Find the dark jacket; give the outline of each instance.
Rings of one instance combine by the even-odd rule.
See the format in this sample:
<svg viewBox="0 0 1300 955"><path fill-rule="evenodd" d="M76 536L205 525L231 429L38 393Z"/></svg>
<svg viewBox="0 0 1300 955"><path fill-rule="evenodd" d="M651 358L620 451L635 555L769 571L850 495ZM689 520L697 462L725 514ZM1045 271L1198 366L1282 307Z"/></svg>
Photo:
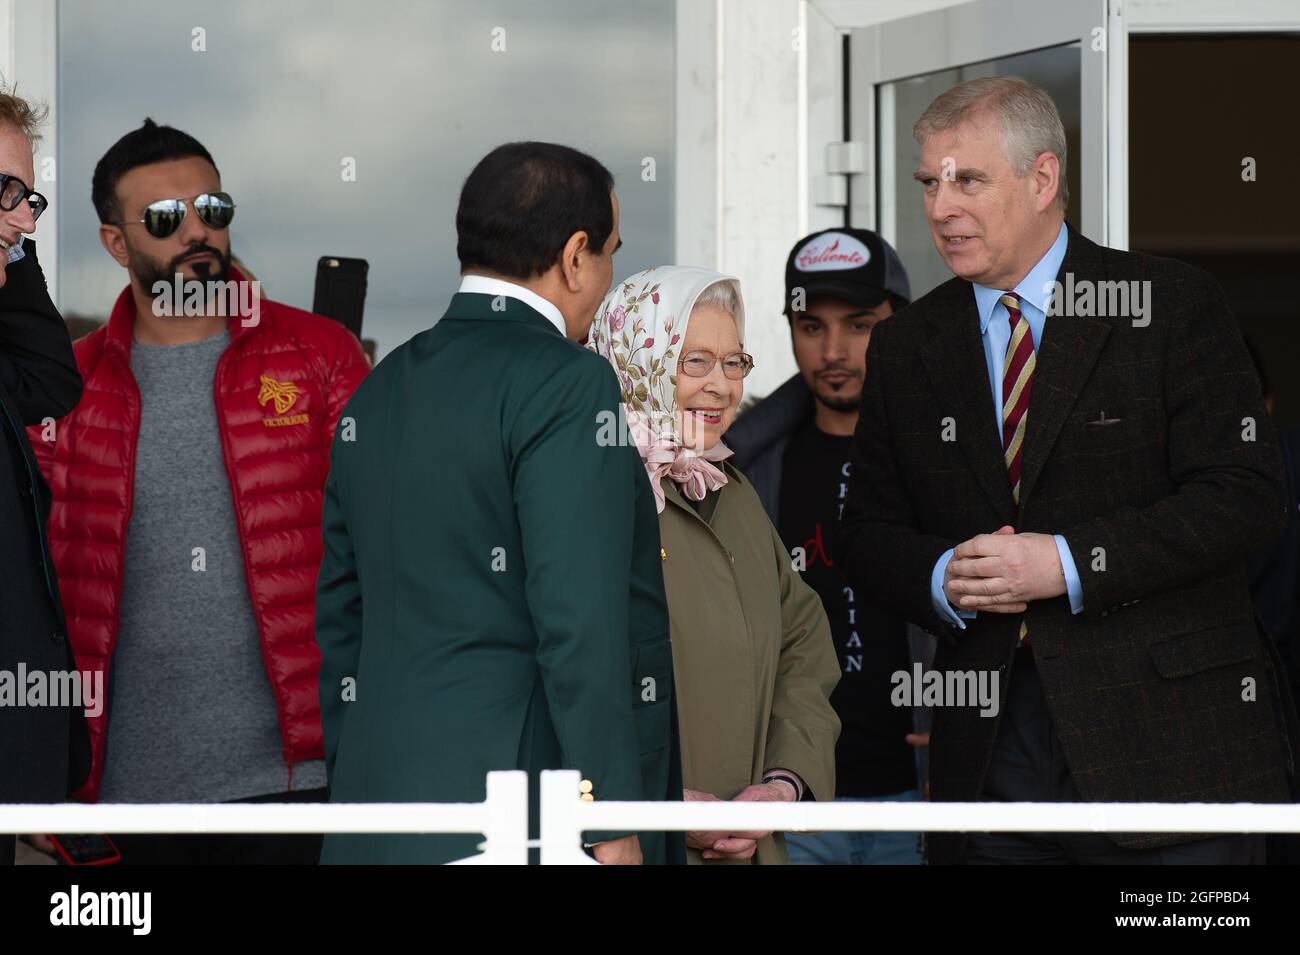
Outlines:
<svg viewBox="0 0 1300 955"><path fill-rule="evenodd" d="M814 419L815 402L801 374L797 374L738 416L723 438L735 453L728 463L745 473L774 527L778 527L786 451L794 434ZM861 748L864 732L878 740L887 739L896 723L880 723L873 715L872 700L865 698L857 676L841 680L831 701L842 721L842 731L837 744L838 779L845 797L879 792L881 779ZM896 640L898 659L924 660L927 666L932 656L933 638L895 615L880 610L862 597L856 611L859 618L878 622L871 630L871 640ZM912 755L922 773L928 755L923 747ZM928 728L927 716L920 714L912 719L926 721L921 726ZM834 535L829 533L826 544L833 547ZM847 658L840 665L849 667ZM898 745L905 746L900 735Z"/></svg>
<svg viewBox="0 0 1300 955"><path fill-rule="evenodd" d="M1268 642L1257 630L1246 579L1245 560L1281 529L1285 516L1283 472L1277 443L1244 342L1218 285L1206 274L1177 261L1102 248L1071 229L1061 275L1079 281L1151 281L1149 323L1136 327L1131 317L1049 317L1040 346L1027 419L1019 508L1013 503L990 395L976 306L970 282L953 278L905 310L907 320L881 323L872 336L839 553L852 584L941 636L934 666L941 671L1009 671L1023 615L1049 710L1074 783L1086 801L1287 802L1286 772L1293 760L1286 724L1288 699ZM1072 615L1067 596L1033 602L1024 615L982 613L959 632L936 615L930 600L930 572L945 549L1007 523L1022 531L1064 534L1081 578L1085 610ZM978 800L999 724L969 706L936 709L931 744L932 795L938 801ZM1111 836L1121 847L1144 848L1204 838L1194 834L1117 833ZM934 833L930 840L932 862L955 861L962 837ZM1114 424L1093 425L1102 413Z"/></svg>
<svg viewBox="0 0 1300 955"><path fill-rule="evenodd" d="M355 421L355 441L334 441L325 498L316 631L322 654L320 700L332 802L481 802L489 770L528 770L534 808L540 771L553 768L581 770L597 800L681 799L680 759L673 733L673 667L655 503L642 460L632 445L600 439L601 421L619 421L620 389L609 362L562 336L546 318L512 297L497 311L489 294L455 295L445 317L391 353L362 384L343 413ZM438 863L471 856L481 838L470 835L330 835L324 839L322 862ZM681 835L640 834L645 861L665 861L671 845L686 860ZM592 842L627 833L588 834Z"/></svg>
<svg viewBox="0 0 1300 955"><path fill-rule="evenodd" d="M16 678L20 664L29 672L72 671L77 666L69 644L55 571L45 532L51 494L40 472L24 427L65 416L78 402L82 385L70 344L67 328L48 294L33 242L26 242L26 258L9 265L0 292L0 536L0 668ZM90 768L89 740L81 704L70 707L0 705L0 802L61 802L85 780Z"/></svg>
<svg viewBox="0 0 1300 955"><path fill-rule="evenodd" d="M779 526L779 502L785 451L793 434L814 412L813 399L801 375L796 374L767 397L739 416L725 434L724 443L736 453L730 462L749 479L774 526Z"/></svg>
<svg viewBox="0 0 1300 955"><path fill-rule="evenodd" d="M1285 468L1288 508L1287 524L1281 535L1271 545L1256 552L1249 566L1251 591L1261 623L1275 641L1288 673L1293 696L1300 698L1300 482L1300 428L1294 428L1279 434Z"/></svg>

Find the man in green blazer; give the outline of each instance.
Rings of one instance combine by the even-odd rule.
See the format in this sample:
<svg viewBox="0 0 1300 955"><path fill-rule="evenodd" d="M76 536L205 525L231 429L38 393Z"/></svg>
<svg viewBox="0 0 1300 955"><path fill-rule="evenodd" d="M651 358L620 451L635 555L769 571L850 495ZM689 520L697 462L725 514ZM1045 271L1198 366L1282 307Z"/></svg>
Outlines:
<svg viewBox="0 0 1300 955"><path fill-rule="evenodd" d="M566 147L538 142L501 145L481 161L463 186L457 215L458 249L464 280L442 320L389 354L355 394L340 419L325 496L316 632L322 655L320 695L331 802L480 802L489 770L528 770L535 836L538 775L544 768L578 768L594 799L681 799L671 660L655 503L639 455L629 444L603 440L619 410L620 389L608 363L579 345L612 279L612 255L618 246L618 207L609 172L593 158ZM480 837L466 835L343 835L326 836L322 863L442 863L474 855ZM685 861L680 835L588 832L597 861L616 863Z"/></svg>

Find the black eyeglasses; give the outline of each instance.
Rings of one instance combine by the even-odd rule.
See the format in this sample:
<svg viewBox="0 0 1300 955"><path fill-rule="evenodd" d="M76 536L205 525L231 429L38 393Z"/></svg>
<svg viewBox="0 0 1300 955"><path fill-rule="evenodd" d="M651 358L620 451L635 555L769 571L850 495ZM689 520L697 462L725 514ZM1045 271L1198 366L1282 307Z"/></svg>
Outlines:
<svg viewBox="0 0 1300 955"><path fill-rule="evenodd" d="M150 236L161 239L170 236L180 227L187 213L187 199L160 199L145 207L143 218L135 221L144 225ZM231 196L224 192L217 191L198 195L192 200L196 213L205 224L217 230L228 227L233 218L235 205ZM124 221L118 225L131 224Z"/></svg>
<svg viewBox="0 0 1300 955"><path fill-rule="evenodd" d="M13 211L24 199L28 200L34 220L38 219L48 206L48 200L41 194L31 189L27 184L17 177L6 174L0 174L0 208L4 211Z"/></svg>
<svg viewBox="0 0 1300 955"><path fill-rule="evenodd" d="M678 368L687 376L701 378L710 374L719 359L707 352L692 352L679 359ZM731 380L740 380L747 376L754 367L753 357L746 353L738 352L721 357L724 375Z"/></svg>

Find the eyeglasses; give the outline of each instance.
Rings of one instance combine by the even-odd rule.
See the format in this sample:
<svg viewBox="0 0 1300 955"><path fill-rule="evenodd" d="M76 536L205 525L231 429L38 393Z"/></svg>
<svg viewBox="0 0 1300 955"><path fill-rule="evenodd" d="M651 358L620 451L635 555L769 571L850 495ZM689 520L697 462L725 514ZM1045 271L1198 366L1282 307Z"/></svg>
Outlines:
<svg viewBox="0 0 1300 955"><path fill-rule="evenodd" d="M143 224L150 235L160 239L170 236L180 227L187 213L187 199L160 199L145 207L143 218L134 221ZM231 196L224 192L217 191L198 195L192 199L194 208L201 221L212 228L221 229L228 227L233 218L235 205ZM124 221L118 225L132 224Z"/></svg>
<svg viewBox="0 0 1300 955"><path fill-rule="evenodd" d="M17 177L6 174L0 174L0 210L13 212L24 199L28 200L34 220L39 219L49 204L48 200L41 194L30 189L27 184Z"/></svg>
<svg viewBox="0 0 1300 955"><path fill-rule="evenodd" d="M708 376L720 359L707 352L691 352L678 360L678 368L689 377L700 378ZM724 374L729 379L740 380L746 377L754 368L754 360L748 353L739 352L723 356L721 360Z"/></svg>

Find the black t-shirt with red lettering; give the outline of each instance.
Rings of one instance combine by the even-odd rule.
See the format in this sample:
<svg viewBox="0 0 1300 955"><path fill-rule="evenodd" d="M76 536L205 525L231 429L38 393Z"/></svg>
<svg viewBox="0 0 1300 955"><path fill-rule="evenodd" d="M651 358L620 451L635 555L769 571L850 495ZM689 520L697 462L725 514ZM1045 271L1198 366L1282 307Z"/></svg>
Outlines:
<svg viewBox="0 0 1300 955"><path fill-rule="evenodd" d="M802 548L803 578L822 598L839 657L842 677L830 701L843 723L836 753L838 797L862 797L894 794L916 788L915 755L904 736L912 731L911 707L891 705L892 675L897 671L911 671L906 621L854 594L833 562L830 549L847 491L851 437L825 434L810 419L793 434L785 453L779 502L779 533L800 568L798 548Z"/></svg>

